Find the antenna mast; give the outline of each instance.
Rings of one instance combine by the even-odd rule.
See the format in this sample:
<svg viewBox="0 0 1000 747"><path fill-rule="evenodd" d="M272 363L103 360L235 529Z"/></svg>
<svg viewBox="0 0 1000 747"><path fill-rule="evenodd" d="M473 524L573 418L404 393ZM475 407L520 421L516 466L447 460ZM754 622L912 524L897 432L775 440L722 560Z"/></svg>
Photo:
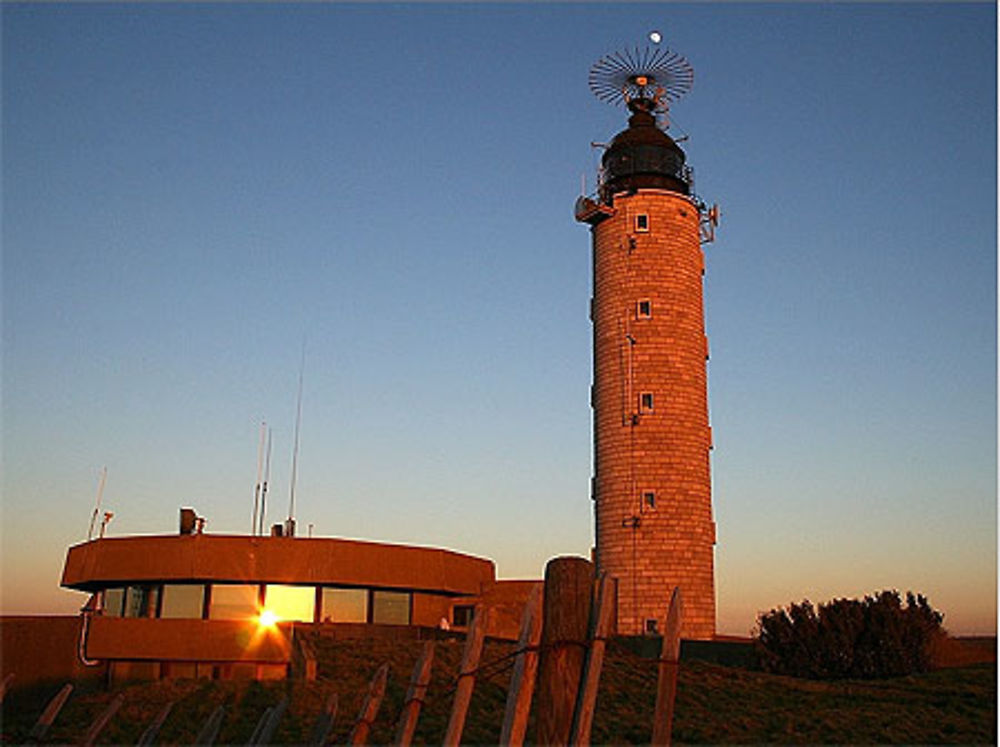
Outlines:
<svg viewBox="0 0 1000 747"><path fill-rule="evenodd" d="M272 431L269 427L267 430L267 440L265 461L264 478L261 486L260 503L259 529L258 534L263 535L264 531L266 511L266 498L269 482L272 445Z"/></svg>
<svg viewBox="0 0 1000 747"><path fill-rule="evenodd" d="M261 425L258 449L257 470L257 475L254 494L254 504L253 511L251 535L255 535L257 532L259 510L260 506L262 483L262 475L266 433L267 428L266 421L262 421Z"/></svg>
<svg viewBox="0 0 1000 747"><path fill-rule="evenodd" d="M295 536L295 493L297 478L297 466L300 438L300 432L305 354L305 340L303 339L298 386L295 428L291 479L290 486L290 500L288 517L286 521L286 535L291 537Z"/></svg>
<svg viewBox="0 0 1000 747"><path fill-rule="evenodd" d="M97 493L95 507L90 521L87 540L90 541L92 537L96 520L99 514L107 473L107 468L105 465L102 469Z"/></svg>

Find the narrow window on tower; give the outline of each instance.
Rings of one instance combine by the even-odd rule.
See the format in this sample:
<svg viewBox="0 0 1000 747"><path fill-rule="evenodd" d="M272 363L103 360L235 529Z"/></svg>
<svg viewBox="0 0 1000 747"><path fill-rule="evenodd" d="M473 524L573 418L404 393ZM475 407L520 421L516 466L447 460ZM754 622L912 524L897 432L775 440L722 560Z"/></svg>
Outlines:
<svg viewBox="0 0 1000 747"><path fill-rule="evenodd" d="M656 508L656 493L653 491L642 491L642 505L643 509L650 510Z"/></svg>
<svg viewBox="0 0 1000 747"><path fill-rule="evenodd" d="M651 301L647 299L637 301L637 319L647 319L651 318Z"/></svg>
<svg viewBox="0 0 1000 747"><path fill-rule="evenodd" d="M635 228L636 232L649 232L649 219L647 214L637 214L635 217Z"/></svg>
<svg viewBox="0 0 1000 747"><path fill-rule="evenodd" d="M649 392L642 392L640 395L640 414L644 414L653 413L654 405L653 393Z"/></svg>
<svg viewBox="0 0 1000 747"><path fill-rule="evenodd" d="M654 618L647 618L645 621L644 631L646 635L654 636L659 634L658 627L658 621Z"/></svg>

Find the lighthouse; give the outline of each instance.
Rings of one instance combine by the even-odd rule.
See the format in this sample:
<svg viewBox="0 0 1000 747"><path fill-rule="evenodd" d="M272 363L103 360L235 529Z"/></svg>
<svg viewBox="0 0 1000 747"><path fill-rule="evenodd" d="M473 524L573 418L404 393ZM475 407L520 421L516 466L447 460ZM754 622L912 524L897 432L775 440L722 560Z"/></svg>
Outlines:
<svg viewBox="0 0 1000 747"><path fill-rule="evenodd" d="M626 635L663 633L672 587L679 586L683 600L682 637L707 640L715 635L714 551L716 537L711 495L710 453L712 446L707 394L708 341L705 331L703 294L704 258L702 243L712 238L717 215L692 194L692 173L683 150L666 132L667 106L690 88L694 73L684 57L659 47L608 55L591 68L590 87L599 98L628 108L628 125L604 147L596 194L578 199L575 219L591 226L593 283L590 314L593 326L593 375L592 390L594 461L591 496L595 515L594 558L599 572L616 579L617 632Z"/></svg>

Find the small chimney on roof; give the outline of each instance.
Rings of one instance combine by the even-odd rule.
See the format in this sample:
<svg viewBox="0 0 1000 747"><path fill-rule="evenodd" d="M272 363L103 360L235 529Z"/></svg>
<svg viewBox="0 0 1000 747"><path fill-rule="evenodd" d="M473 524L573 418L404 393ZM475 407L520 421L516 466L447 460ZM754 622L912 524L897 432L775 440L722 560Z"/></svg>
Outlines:
<svg viewBox="0 0 1000 747"><path fill-rule="evenodd" d="M190 535L195 533L196 522L197 518L196 512L190 508L181 508L179 519L179 534L184 535Z"/></svg>

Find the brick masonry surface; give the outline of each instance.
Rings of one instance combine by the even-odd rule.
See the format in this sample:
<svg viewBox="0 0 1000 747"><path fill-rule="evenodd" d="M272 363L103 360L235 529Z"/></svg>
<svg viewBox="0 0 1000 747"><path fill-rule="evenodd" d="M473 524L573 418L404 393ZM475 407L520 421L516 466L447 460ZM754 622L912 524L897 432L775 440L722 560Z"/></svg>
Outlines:
<svg viewBox="0 0 1000 747"><path fill-rule="evenodd" d="M712 515L710 469L711 432L708 420L706 362L708 350L703 311L703 254L700 243L698 211L684 195L662 190L640 190L634 194L619 194L614 201L614 214L593 226L594 413L596 553L597 567L618 579L618 633L639 634L651 618L662 632L671 588L680 585L684 601L683 637L709 639L715 634L714 554L715 528ZM648 215L648 231L638 231L637 215Z"/></svg>

